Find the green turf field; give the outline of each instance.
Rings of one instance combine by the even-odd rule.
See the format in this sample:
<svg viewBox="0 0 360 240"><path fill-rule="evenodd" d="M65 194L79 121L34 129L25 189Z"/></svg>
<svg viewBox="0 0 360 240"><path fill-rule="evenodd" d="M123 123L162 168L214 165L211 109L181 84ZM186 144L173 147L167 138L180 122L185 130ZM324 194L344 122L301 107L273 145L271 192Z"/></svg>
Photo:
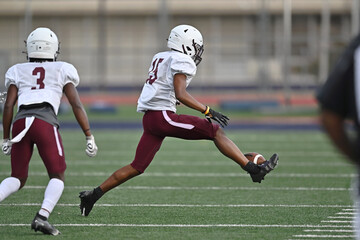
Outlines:
<svg viewBox="0 0 360 240"><path fill-rule="evenodd" d="M107 193L96 205L88 217L80 216L78 191L91 189L97 186L115 170L131 162L141 131L130 130L94 131L99 149L98 155L94 158L88 158L85 154L85 140L80 130L61 130L68 167L66 173L65 191L49 220L61 231L62 235L52 238L63 239L214 239L316 239L321 234L326 240L335 236L342 239L351 239L354 234L351 227L353 208L350 194L351 180L355 173L353 166L335 152L328 140L321 132L301 131L227 131L228 136L245 152L258 151L268 158L275 151L281 156L278 168L265 178L261 184L253 183L248 175L232 161L222 156L210 141L189 141L167 138L150 166L144 174ZM44 167L36 152L31 162L29 178L26 187L0 204L0 239L40 239L51 238L30 230L30 224L41 203L45 186L48 181ZM9 175L10 168L8 158L1 154L0 169L0 180Z"/></svg>

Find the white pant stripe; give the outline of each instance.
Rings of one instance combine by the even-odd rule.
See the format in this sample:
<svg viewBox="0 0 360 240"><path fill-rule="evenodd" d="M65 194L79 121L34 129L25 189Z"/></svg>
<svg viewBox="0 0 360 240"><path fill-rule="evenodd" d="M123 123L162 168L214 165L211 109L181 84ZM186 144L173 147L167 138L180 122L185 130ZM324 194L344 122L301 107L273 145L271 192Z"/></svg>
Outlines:
<svg viewBox="0 0 360 240"><path fill-rule="evenodd" d="M163 116L168 123L173 126L186 129L192 129L196 126L190 124L180 123L179 122L175 122L172 120L170 118L167 114L166 110L162 111Z"/></svg>
<svg viewBox="0 0 360 240"><path fill-rule="evenodd" d="M59 155L62 156L63 156L63 152L61 147L59 138L57 130L57 129L54 125L53 130L54 128L54 133L55 137L58 150Z"/></svg>

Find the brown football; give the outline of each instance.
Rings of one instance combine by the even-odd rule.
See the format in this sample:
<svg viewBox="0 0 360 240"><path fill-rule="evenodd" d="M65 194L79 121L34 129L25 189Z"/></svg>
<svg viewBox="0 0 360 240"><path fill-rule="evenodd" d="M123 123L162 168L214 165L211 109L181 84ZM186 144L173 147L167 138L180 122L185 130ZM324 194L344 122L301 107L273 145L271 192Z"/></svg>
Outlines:
<svg viewBox="0 0 360 240"><path fill-rule="evenodd" d="M266 159L259 153L253 152L249 152L244 154L246 158L250 161L255 163L256 164L260 165L266 161Z"/></svg>

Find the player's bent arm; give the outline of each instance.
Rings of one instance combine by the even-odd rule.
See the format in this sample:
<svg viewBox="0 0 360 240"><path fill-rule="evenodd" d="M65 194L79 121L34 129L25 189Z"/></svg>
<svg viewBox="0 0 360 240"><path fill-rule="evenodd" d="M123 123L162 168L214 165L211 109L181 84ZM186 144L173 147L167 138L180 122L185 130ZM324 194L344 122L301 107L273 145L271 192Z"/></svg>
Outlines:
<svg viewBox="0 0 360 240"><path fill-rule="evenodd" d="M81 102L77 91L75 87L72 83L69 83L64 86L64 92L69 102L72 107L73 112L86 137L86 147L85 151L88 156L92 157L96 156L98 149L97 145L96 145L94 137L91 133L90 127L87 115L85 110Z"/></svg>
<svg viewBox="0 0 360 240"><path fill-rule="evenodd" d="M186 76L183 74L175 74L173 82L174 86L175 95L178 100L185 105L191 108L199 111L204 114L205 114L206 117L211 123L211 119L214 120L219 123L221 127L224 127L228 125L228 120L230 119L226 116L220 113L213 110L209 107L204 105L191 96L186 90Z"/></svg>
<svg viewBox="0 0 360 240"><path fill-rule="evenodd" d="M18 90L16 86L12 84L12 85L9 86L7 93L7 97L4 105L3 116L3 139L8 139L10 138L10 134L11 124L13 117L13 110L17 100L17 96Z"/></svg>
<svg viewBox="0 0 360 240"><path fill-rule="evenodd" d="M75 87L72 83L69 83L64 86L64 92L71 106L76 119L83 131L85 135L89 137L91 136L91 132L89 123L87 115L85 110L82 104L79 96L77 91Z"/></svg>
<svg viewBox="0 0 360 240"><path fill-rule="evenodd" d="M329 136L329 137L338 149L344 154L351 159L354 159L355 155L355 150L353 146L354 143L350 140L345 130L345 123L343 118L337 114L331 111L323 109L321 112L320 116L321 122L325 130Z"/></svg>
<svg viewBox="0 0 360 240"><path fill-rule="evenodd" d="M199 102L186 91L186 75L182 74L175 74L173 82L174 85L175 95L178 100L186 106L196 110L202 112L206 109L206 106Z"/></svg>

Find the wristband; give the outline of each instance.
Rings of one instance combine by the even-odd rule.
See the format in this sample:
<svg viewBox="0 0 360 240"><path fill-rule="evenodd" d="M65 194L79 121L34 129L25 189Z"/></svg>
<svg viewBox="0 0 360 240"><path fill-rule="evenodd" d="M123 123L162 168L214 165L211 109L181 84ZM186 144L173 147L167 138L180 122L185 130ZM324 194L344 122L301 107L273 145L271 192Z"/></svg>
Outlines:
<svg viewBox="0 0 360 240"><path fill-rule="evenodd" d="M207 105L205 111L201 112L206 115L209 113L210 109L209 105L208 107Z"/></svg>

